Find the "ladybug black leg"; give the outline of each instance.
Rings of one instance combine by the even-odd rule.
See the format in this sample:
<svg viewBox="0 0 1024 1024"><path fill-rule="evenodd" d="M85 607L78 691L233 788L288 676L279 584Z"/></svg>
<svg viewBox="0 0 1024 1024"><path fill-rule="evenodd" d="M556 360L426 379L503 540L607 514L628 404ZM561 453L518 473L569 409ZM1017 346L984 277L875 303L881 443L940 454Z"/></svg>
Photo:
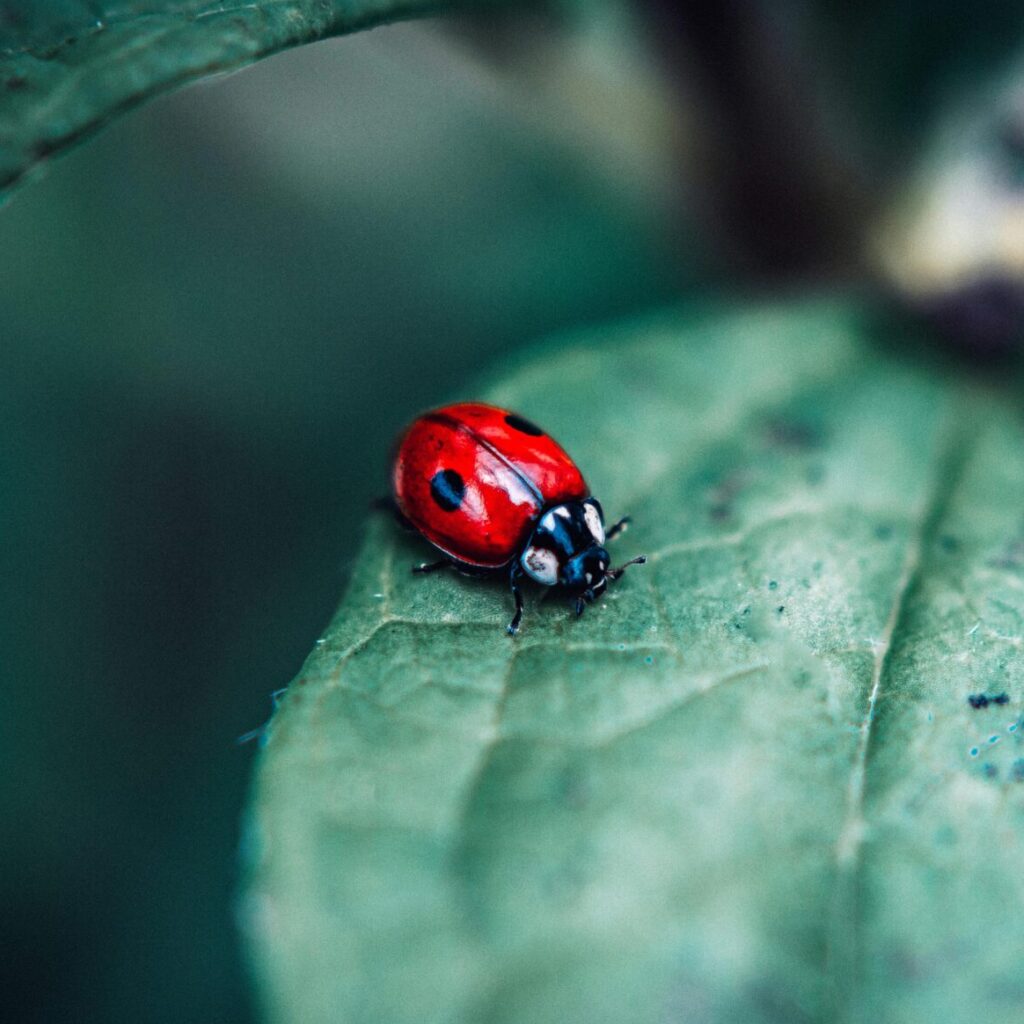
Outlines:
<svg viewBox="0 0 1024 1024"><path fill-rule="evenodd" d="M607 571L606 576L613 581L617 580L621 577L628 566L633 565L645 564L647 560L645 554L634 558L626 562L621 566Z"/></svg>
<svg viewBox="0 0 1024 1024"><path fill-rule="evenodd" d="M515 603L515 612L512 619L506 628L509 635L515 636L519 629L523 615L523 598L518 582L518 577L520 570L518 559L513 565L510 574L510 587Z"/></svg>
<svg viewBox="0 0 1024 1024"><path fill-rule="evenodd" d="M425 563L412 567L413 574L424 574L447 568L452 567L452 562L448 559L442 559L432 563Z"/></svg>
<svg viewBox="0 0 1024 1024"><path fill-rule="evenodd" d="M595 592L591 589L587 589L577 598L575 606L575 613L577 618L581 616L587 604L591 602L595 599Z"/></svg>
<svg viewBox="0 0 1024 1024"><path fill-rule="evenodd" d="M631 522L631 517L627 516L621 519L610 527L606 532L606 540L611 540L625 531Z"/></svg>

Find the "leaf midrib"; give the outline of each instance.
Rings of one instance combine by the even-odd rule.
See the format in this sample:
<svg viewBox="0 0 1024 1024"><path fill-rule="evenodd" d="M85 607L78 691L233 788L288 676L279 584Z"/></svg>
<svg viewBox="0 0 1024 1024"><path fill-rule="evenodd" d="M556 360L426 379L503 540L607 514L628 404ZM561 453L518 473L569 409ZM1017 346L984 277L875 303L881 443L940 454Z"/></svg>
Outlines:
<svg viewBox="0 0 1024 1024"><path fill-rule="evenodd" d="M859 743L849 780L846 810L835 847L836 875L826 934L825 977L837 1023L853 1019L858 989L863 930L861 884L870 850L869 825L864 815L870 764L876 745L872 740L878 702L885 694L894 650L898 648L911 600L928 572L935 541L948 508L960 482L979 429L977 422L979 411L969 397L954 393L947 413L946 436L934 461L934 483L905 549L902 571L894 591L886 625L875 653L875 663L868 690ZM975 416L964 415L969 407ZM971 423L974 429L970 431L963 424Z"/></svg>

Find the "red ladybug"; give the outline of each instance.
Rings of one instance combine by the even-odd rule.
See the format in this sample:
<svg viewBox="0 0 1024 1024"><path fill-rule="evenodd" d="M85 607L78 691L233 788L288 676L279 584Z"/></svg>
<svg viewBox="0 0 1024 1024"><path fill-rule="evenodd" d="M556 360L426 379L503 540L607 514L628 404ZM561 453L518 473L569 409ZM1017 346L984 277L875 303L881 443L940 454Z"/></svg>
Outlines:
<svg viewBox="0 0 1024 1024"><path fill-rule="evenodd" d="M412 571L424 573L450 567L472 576L507 575L515 602L515 613L506 630L516 634L524 612L519 580L524 574L542 585L562 587L574 599L577 616L631 565L645 562L642 555L613 570L604 543L625 529L629 519L622 519L605 532L601 504L592 496L576 464L553 439L533 423L509 411L477 402L452 404L416 418L400 439L392 473L393 496L402 517L446 556L436 562L415 567Z"/></svg>

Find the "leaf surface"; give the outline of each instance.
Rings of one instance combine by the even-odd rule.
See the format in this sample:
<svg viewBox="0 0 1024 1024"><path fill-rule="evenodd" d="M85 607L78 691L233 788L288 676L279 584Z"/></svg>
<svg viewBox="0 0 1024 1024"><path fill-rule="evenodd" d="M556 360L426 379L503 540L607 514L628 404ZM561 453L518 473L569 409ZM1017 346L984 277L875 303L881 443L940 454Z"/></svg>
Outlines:
<svg viewBox="0 0 1024 1024"><path fill-rule="evenodd" d="M210 74L231 70L288 47L454 6L433 0L266 0L214 2L207 0L7 0L0 8L0 194L10 188L35 164L82 138L120 112L164 90Z"/></svg>
<svg viewBox="0 0 1024 1024"><path fill-rule="evenodd" d="M670 314L602 335L572 338L513 367L486 394L548 428L575 455L610 517L632 512L636 526L616 545L623 558L643 550L651 557L577 623L561 603L531 601L521 637L503 635L511 604L503 587L460 578L412 577L407 569L427 552L382 516L373 519L345 601L273 717L253 799L250 885L242 914L270 1020L524 1024L779 1021L1019 1022L1024 1006L1022 676L1024 597L1024 437L1018 409L999 395L883 354L857 310L815 303L703 318ZM1007 693L1008 701L974 709L968 695Z"/></svg>

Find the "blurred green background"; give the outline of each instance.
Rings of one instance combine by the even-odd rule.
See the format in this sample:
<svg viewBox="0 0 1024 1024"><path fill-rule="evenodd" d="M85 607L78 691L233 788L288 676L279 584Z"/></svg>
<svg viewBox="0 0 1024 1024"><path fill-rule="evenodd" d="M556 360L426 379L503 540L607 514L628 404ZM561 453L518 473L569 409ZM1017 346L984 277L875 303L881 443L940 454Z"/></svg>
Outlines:
<svg viewBox="0 0 1024 1024"><path fill-rule="evenodd" d="M59 162L0 212L0 510L5 678L3 805L4 996L16 1020L243 1021L253 1016L232 919L235 851L254 746L234 741L269 716L270 694L293 676L334 608L369 500L384 489L391 436L418 408L461 393L494 355L555 328L608 318L668 297L687 260L660 242L651 214L617 194L579 145L560 141L495 65L431 26L391 28L282 55L236 76L160 100Z"/></svg>
<svg viewBox="0 0 1024 1024"><path fill-rule="evenodd" d="M931 5L725 4L712 11L651 2L551 24L534 18L397 26L294 51L145 107L55 164L0 212L0 615L6 700L3 718L3 995L12 1021L248 1021L255 1016L233 922L237 846L253 748L235 742L269 715L271 694L295 673L336 604L369 500L384 489L387 451L394 432L419 408L466 394L493 358L551 332L604 321L670 301L825 282L860 287L871 280L865 227L890 201L939 108L970 91L1020 41L1018 4Z"/></svg>

